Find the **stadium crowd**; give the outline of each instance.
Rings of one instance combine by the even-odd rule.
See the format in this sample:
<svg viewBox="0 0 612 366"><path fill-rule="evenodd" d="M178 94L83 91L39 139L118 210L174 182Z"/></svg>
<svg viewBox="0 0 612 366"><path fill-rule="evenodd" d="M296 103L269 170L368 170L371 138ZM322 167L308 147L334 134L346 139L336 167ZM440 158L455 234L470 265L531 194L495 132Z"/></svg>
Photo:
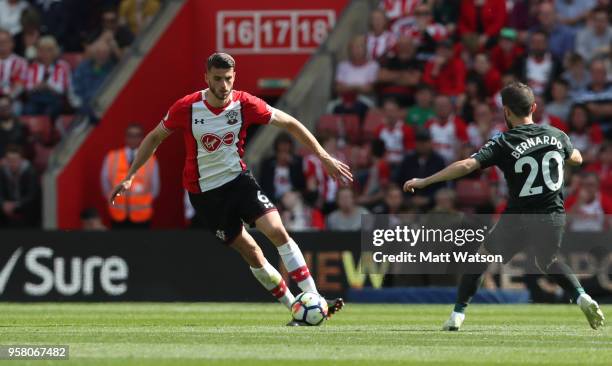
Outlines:
<svg viewBox="0 0 612 366"><path fill-rule="evenodd" d="M0 0L0 226L36 226L40 224L40 192L39 175L44 171L51 149L78 120L78 115L91 115L90 102L114 67L121 59L137 34L149 23L160 7L161 0Z"/></svg>
<svg viewBox="0 0 612 366"><path fill-rule="evenodd" d="M354 187L346 188L327 178L319 160L305 151L296 148L288 136L280 135L274 146L275 154L262 164L260 183L267 194L277 202L287 227L292 230L328 229L333 230L352 230L360 228L360 215L367 212L389 214L442 212L500 213L505 207L506 189L501 172L494 167L476 173L450 184L437 184L415 194L404 194L400 188L406 179L430 175L455 160L468 157L494 135L505 130L499 91L507 83L517 80L528 84L534 90L538 107L534 116L535 123L549 124L566 132L585 158L583 166L566 172L564 189L571 230L596 231L612 228L612 57L612 28L610 24L610 1L582 0L532 1L512 0L385 0L369 15L369 33L355 36L348 44L348 58L337 64L334 89L336 97L318 122L316 131L325 148L338 158L351 164L358 179Z"/></svg>
<svg viewBox="0 0 612 366"><path fill-rule="evenodd" d="M317 124L316 133L326 151L351 165L358 179L352 187L344 187L327 177L319 160L282 134L274 143L274 153L259 166L259 180L266 194L276 202L288 230L354 230L360 228L360 215L368 212L395 215L405 213L446 212L494 213L503 211L506 193L502 173L493 167L449 184L437 184L415 194L404 194L400 188L406 179L430 175L455 160L470 156L492 136L505 129L499 93L504 84L517 80L527 83L537 93L535 122L554 126L566 132L585 158L582 168L567 171L564 187L567 209L574 216L570 224L573 230L601 230L612 227L612 193L612 32L609 0L384 0L369 16L369 33L355 36L347 46L348 57L336 66L333 100ZM0 0L0 158L0 226L40 225L40 175L44 170L51 149L74 124L77 115L90 113L90 101L135 38L159 10L161 0ZM84 227L103 228L98 212L87 208L82 215Z"/></svg>

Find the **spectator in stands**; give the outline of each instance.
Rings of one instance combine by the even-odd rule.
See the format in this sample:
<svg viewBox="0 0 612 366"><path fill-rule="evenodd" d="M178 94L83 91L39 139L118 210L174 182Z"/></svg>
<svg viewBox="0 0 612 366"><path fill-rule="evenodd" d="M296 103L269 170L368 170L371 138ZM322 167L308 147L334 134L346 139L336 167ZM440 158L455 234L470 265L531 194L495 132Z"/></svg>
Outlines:
<svg viewBox="0 0 612 366"><path fill-rule="evenodd" d="M434 22L444 25L446 29L447 34L451 35L455 33L460 12L460 0L434 0L432 6L432 11Z"/></svg>
<svg viewBox="0 0 612 366"><path fill-rule="evenodd" d="M351 41L349 45L349 59L339 63L336 70L335 89L340 99L333 108L333 113L354 113L359 115L363 118L368 109L373 103L369 97L373 92L379 69L379 65L376 61L368 60L365 40L365 36L356 36Z"/></svg>
<svg viewBox="0 0 612 366"><path fill-rule="evenodd" d="M120 24L117 12L115 9L106 9L101 15L102 22L101 23L101 27L92 34L89 38L90 42L101 41L106 42L109 46L114 56L117 60L121 59L124 53L134 40L134 36L128 27Z"/></svg>
<svg viewBox="0 0 612 366"><path fill-rule="evenodd" d="M418 49L418 53L424 57L427 57L435 52L437 42L440 42L448 37L447 31L444 25L434 22L430 6L424 3L416 6L413 16L407 16L395 21L391 29L396 36L407 36L415 40Z"/></svg>
<svg viewBox="0 0 612 366"><path fill-rule="evenodd" d="M494 44L499 33L506 22L507 15L506 4L505 0L463 0L461 3L460 15L459 19L458 30L461 35L469 33L475 33L479 35L479 42L480 46L489 48Z"/></svg>
<svg viewBox="0 0 612 366"><path fill-rule="evenodd" d="M500 33L498 44L493 47L490 51L490 59L493 67L503 74L512 70L512 66L516 59L523 55L524 51L523 47L517 42L517 33L515 29L509 28L503 28Z"/></svg>
<svg viewBox="0 0 612 366"><path fill-rule="evenodd" d="M138 34L149 24L160 8L160 0L122 0L119 8L120 24L127 24L133 34Z"/></svg>
<svg viewBox="0 0 612 366"><path fill-rule="evenodd" d="M419 5L420 1L408 0L381 0L380 3L380 7L385 13L388 19L392 22L394 22L400 18L405 17L409 17L414 16L415 9Z"/></svg>
<svg viewBox="0 0 612 366"><path fill-rule="evenodd" d="M72 88L70 66L64 61L59 59L60 53L59 47L55 39L51 36L45 36L39 39L37 46L37 60L31 64L28 70L26 87L27 91L27 102L24 108L24 113L31 115L49 115L54 120L60 114L63 109L64 103L67 97L72 100Z"/></svg>
<svg viewBox="0 0 612 366"><path fill-rule="evenodd" d="M479 148L485 144L488 140L503 130L503 126L500 124L496 124L493 120L493 113L489 104L485 103L480 103L476 105L474 113L474 119L473 123L469 124L467 128L467 133L470 145L475 148Z"/></svg>
<svg viewBox="0 0 612 366"><path fill-rule="evenodd" d="M414 43L413 39L407 36L400 36L393 51L391 51L381 59L381 66L377 77L379 96L383 98L394 97L403 105L410 105L412 101L413 88L420 82L422 71L422 63L416 59Z"/></svg>
<svg viewBox="0 0 612 366"><path fill-rule="evenodd" d="M435 56L426 63L424 72L423 81L431 85L436 92L444 95L456 97L461 99L465 89L465 82L466 72L464 63L461 59L453 55L453 43L449 39L438 43Z"/></svg>
<svg viewBox="0 0 612 366"><path fill-rule="evenodd" d="M24 10L28 8L29 4L24 0L0 0L0 28L8 30L12 35L18 34L21 30L20 18Z"/></svg>
<svg viewBox="0 0 612 366"><path fill-rule="evenodd" d="M517 31L517 39L519 43L524 43L527 39L529 29L530 29L538 23L537 16L539 2L530 0L513 0L513 6L508 16L507 26Z"/></svg>
<svg viewBox="0 0 612 366"><path fill-rule="evenodd" d="M80 215L81 223L81 229L87 231L106 231L107 227L104 225L98 212L95 208L91 207L92 208L87 208L82 211Z"/></svg>
<svg viewBox="0 0 612 366"><path fill-rule="evenodd" d="M590 12L597 4L597 0L562 0L558 1L555 1L555 5L559 20L564 24L571 26L578 27L582 25L587 18Z"/></svg>
<svg viewBox="0 0 612 366"><path fill-rule="evenodd" d="M356 204L353 190L349 187L340 187L337 193L337 199L338 209L329 214L326 220L326 226L328 230L345 231L359 231L361 227L361 215L369 214L368 210Z"/></svg>
<svg viewBox="0 0 612 366"><path fill-rule="evenodd" d="M582 90L574 94L574 102L587 104L589 110L595 119L601 122L606 134L612 132L612 126L607 126L612 120L612 83L608 81L605 63L601 60L596 60L591 61L590 68L590 83Z"/></svg>
<svg viewBox="0 0 612 366"><path fill-rule="evenodd" d="M571 107L569 114L568 126L569 130L568 134L574 147L582 152L584 162L589 163L595 159L600 146L603 141L603 133L598 123L593 121L587 107L583 104L576 104Z"/></svg>
<svg viewBox="0 0 612 366"><path fill-rule="evenodd" d="M277 136L274 142L274 151L275 155L267 159L262 162L260 180L262 188L266 195L277 203L286 192L293 191L302 191L305 187L305 179L303 173L303 165L302 158L294 153L294 142L289 135L282 133Z"/></svg>
<svg viewBox="0 0 612 366"><path fill-rule="evenodd" d="M533 31L530 36L528 53L517 60L513 68L516 76L520 80L528 84L533 90L534 94L543 94L548 87L549 81L559 76L561 70L561 66L559 62L548 49L548 38L547 34L541 31Z"/></svg>
<svg viewBox="0 0 612 366"><path fill-rule="evenodd" d="M459 114L464 121L474 121L474 110L478 104L486 103L488 99L485 84L480 76L474 72L470 72L466 80L465 98L460 110ZM497 95L499 95L498 91Z"/></svg>
<svg viewBox="0 0 612 366"><path fill-rule="evenodd" d="M455 192L449 188L442 188L437 191L434 196L434 207L428 212L432 213L449 214L457 213Z"/></svg>
<svg viewBox="0 0 612 366"><path fill-rule="evenodd" d="M539 6L537 15L538 19L538 24L532 28L532 31L540 31L546 33L548 36L548 47L552 55L558 60L562 60L567 52L573 51L574 47L575 32L571 28L560 23L557 16L553 3L549 2L542 2Z"/></svg>
<svg viewBox="0 0 612 366"><path fill-rule="evenodd" d="M597 174L599 178L601 190L606 194L612 196L612 143L608 142L604 142L601 146L598 157L598 159L586 166L585 171L589 172L593 172Z"/></svg>
<svg viewBox="0 0 612 366"><path fill-rule="evenodd" d="M0 95L0 156L4 156L7 146L16 145L23 147L26 145L28 136L27 127L20 122L13 112L12 101L8 95Z"/></svg>
<svg viewBox="0 0 612 366"><path fill-rule="evenodd" d="M40 14L33 8L28 8L23 13L21 18L22 30L13 37L15 41L15 53L23 57L30 62L36 59L37 53L37 45L42 33Z"/></svg>
<svg viewBox="0 0 612 366"><path fill-rule="evenodd" d="M448 96L442 95L438 95L435 99L435 104L436 117L428 121L425 126L429 131L431 135L434 148L445 160L447 163L456 160L457 148L468 141L467 132L467 127L464 121L454 113L452 101Z"/></svg>
<svg viewBox="0 0 612 366"><path fill-rule="evenodd" d="M111 219L111 228L116 229L133 229L150 227L153 212L153 202L158 195L160 190L159 167L157 161L154 156L135 174L131 188L125 194L117 197L113 204L109 204L108 208ZM108 152L104 160L101 173L101 182L103 195L108 199L113 188L120 184L125 177L136 155L137 150L143 138L144 129L140 124L134 123L127 127L125 135L125 146L121 148Z"/></svg>
<svg viewBox="0 0 612 366"><path fill-rule="evenodd" d="M580 55L576 53L571 53L567 59L567 64L566 68L561 77L569 83L570 94L574 94L578 92L587 87L590 82L590 75L585 65L584 60Z"/></svg>
<svg viewBox="0 0 612 366"><path fill-rule="evenodd" d="M546 112L544 99L541 95L535 96L536 109L533 114L533 121L538 124L545 125L549 125L559 129L562 131L567 132L568 130L567 124L562 120L557 117Z"/></svg>
<svg viewBox="0 0 612 366"><path fill-rule="evenodd" d="M404 112L395 100L391 99L384 100L382 108L385 123L379 127L376 134L378 139L382 140L385 144L387 162L394 168L401 162L404 152L414 149L414 132L412 128L404 122Z"/></svg>
<svg viewBox="0 0 612 366"><path fill-rule="evenodd" d="M8 146L5 152L4 159L4 165L0 165L0 226L18 227L23 226L28 226L33 227L39 225L40 215L40 188L37 175L29 161L24 159L22 149L17 146Z"/></svg>
<svg viewBox="0 0 612 366"><path fill-rule="evenodd" d="M12 98L17 98L21 93L23 91L26 79L27 67L27 61L17 55L13 52L14 44L12 37L8 31L0 29L0 94L4 94L9 96Z"/></svg>
<svg viewBox="0 0 612 366"><path fill-rule="evenodd" d="M564 121L568 119L571 106L572 106L572 100L569 95L569 83L565 80L561 78L557 78L552 82L550 94L551 94L551 98L550 102L546 104L545 109L548 114L555 116Z"/></svg>
<svg viewBox="0 0 612 366"><path fill-rule="evenodd" d="M430 132L425 129L419 129L416 134L415 152L406 154L394 179L395 184L401 185L408 180L417 177L417 178L426 177L444 168L446 165L443 158L433 147ZM445 183L438 183L429 186L423 190L419 190L410 196L411 202L416 206L422 209L431 205L433 201L433 197L436 191L445 186Z"/></svg>
<svg viewBox="0 0 612 366"><path fill-rule="evenodd" d="M487 96L491 97L497 93L501 88L502 84L500 72L496 69L492 65L487 54L485 53L480 53L476 55L474 61L473 70L479 77L482 81L484 85Z"/></svg>
<svg viewBox="0 0 612 366"><path fill-rule="evenodd" d="M600 232L612 228L612 197L600 190L599 178L596 173L590 172L581 174L579 187L577 191L566 199L565 206L568 214L570 231L593 232Z"/></svg>
<svg viewBox="0 0 612 366"><path fill-rule="evenodd" d="M88 46L89 48L87 52L92 57L81 62L74 72L73 84L75 93L79 97L81 104L80 112L84 114L89 114L91 101L113 68L115 63L112 57L110 48L107 43L98 41Z"/></svg>
<svg viewBox="0 0 612 366"><path fill-rule="evenodd" d="M74 17L73 9L67 4L71 1L63 0L30 0L30 2L36 10L42 20L42 26L41 28L43 33L52 35L57 39L59 44L64 48L65 41L69 37L68 32L70 25Z"/></svg>
<svg viewBox="0 0 612 366"><path fill-rule="evenodd" d="M336 180L328 176L320 159L314 154L309 154L304 157L304 166L303 173L305 181L304 201L309 205L321 209L324 215L336 208L336 193L338 188L338 184ZM327 135L318 138L323 148L333 157L346 163L348 160L344 153L338 150L338 142L336 137L331 135Z"/></svg>
<svg viewBox="0 0 612 366"><path fill-rule="evenodd" d="M377 214L391 215L395 217L401 214L405 206L403 192L399 186L395 184L389 184L386 188L384 192L384 197L383 201L380 205L376 206L372 209L372 213ZM395 219L392 217L391 221Z"/></svg>
<svg viewBox="0 0 612 366"><path fill-rule="evenodd" d="M287 191L281 196L280 205L281 210L280 214L284 225L290 231L302 231L314 229L320 230L325 228L325 223L323 215L318 209L309 207L303 202L301 194L295 191Z"/></svg>
<svg viewBox="0 0 612 366"><path fill-rule="evenodd" d="M578 32L576 39L576 52L579 54L588 62L594 58L598 54L605 54L612 40L612 28L609 24L609 18L607 10L602 7L598 7L591 12L590 21L586 27Z"/></svg>
<svg viewBox="0 0 612 366"><path fill-rule="evenodd" d="M374 9L370 15L370 31L367 36L367 53L369 58L374 59L378 59L381 57L394 46L396 37L388 30L388 21L384 11L381 9Z"/></svg>
<svg viewBox="0 0 612 366"><path fill-rule="evenodd" d="M372 157L372 161L363 180L364 180L363 187L361 194L357 200L358 203L367 207L371 207L379 203L383 198L383 193L390 181L392 174L390 165L385 158L386 152L384 140L379 139L373 139L370 144L370 148Z"/></svg>
<svg viewBox="0 0 612 366"><path fill-rule="evenodd" d="M408 108L406 116L406 123L410 124L414 129L425 125L426 121L434 117L435 115L433 108L433 103L434 93L432 87L426 83L421 83L416 87L415 99L416 103L409 108Z"/></svg>

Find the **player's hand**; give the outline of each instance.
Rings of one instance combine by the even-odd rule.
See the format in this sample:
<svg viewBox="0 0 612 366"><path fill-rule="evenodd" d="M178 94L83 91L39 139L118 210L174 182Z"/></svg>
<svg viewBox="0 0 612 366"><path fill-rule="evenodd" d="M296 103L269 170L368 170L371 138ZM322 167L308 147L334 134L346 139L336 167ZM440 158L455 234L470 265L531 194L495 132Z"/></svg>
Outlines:
<svg viewBox="0 0 612 366"><path fill-rule="evenodd" d="M403 186L403 191L408 192L414 193L415 189L422 189L426 187L427 185L424 179L420 178L413 178L413 179L406 181Z"/></svg>
<svg viewBox="0 0 612 366"><path fill-rule="evenodd" d="M325 169L328 175L333 178L339 180L344 183L349 183L353 182L353 177L349 166L342 162L330 156L321 159L323 163Z"/></svg>
<svg viewBox="0 0 612 366"><path fill-rule="evenodd" d="M112 190L109 200L111 204L114 204L114 201L116 197L122 194L128 190L131 186L133 178L129 178L124 180Z"/></svg>

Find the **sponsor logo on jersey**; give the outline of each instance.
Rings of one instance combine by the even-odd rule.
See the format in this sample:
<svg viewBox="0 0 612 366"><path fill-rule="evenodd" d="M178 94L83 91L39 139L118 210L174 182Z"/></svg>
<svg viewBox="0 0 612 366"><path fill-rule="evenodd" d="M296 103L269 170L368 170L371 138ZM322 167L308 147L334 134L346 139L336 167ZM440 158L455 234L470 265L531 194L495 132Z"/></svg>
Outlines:
<svg viewBox="0 0 612 366"><path fill-rule="evenodd" d="M205 149L209 152L213 152L217 150L222 144L229 145L233 144L234 140L235 140L235 136L233 132L227 132L222 138L215 134L211 133L204 134L201 139L202 144Z"/></svg>
<svg viewBox="0 0 612 366"><path fill-rule="evenodd" d="M194 120L194 124L204 124L205 120L206 119L199 119L195 118Z"/></svg>
<svg viewBox="0 0 612 366"><path fill-rule="evenodd" d="M227 123L229 125L233 125L237 123L238 123L238 112L237 112L233 110L229 110L225 115L228 120Z"/></svg>

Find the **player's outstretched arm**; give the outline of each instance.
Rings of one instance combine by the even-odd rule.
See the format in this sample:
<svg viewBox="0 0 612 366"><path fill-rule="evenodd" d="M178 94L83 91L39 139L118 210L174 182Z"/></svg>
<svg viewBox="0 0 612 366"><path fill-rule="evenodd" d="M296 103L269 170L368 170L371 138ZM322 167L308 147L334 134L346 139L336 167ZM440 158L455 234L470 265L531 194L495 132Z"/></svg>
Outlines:
<svg viewBox="0 0 612 366"><path fill-rule="evenodd" d="M582 156L579 150L575 149L573 149L572 153L569 159L565 160L568 165L577 166L581 165L583 161Z"/></svg>
<svg viewBox="0 0 612 366"><path fill-rule="evenodd" d="M311 149L321 160L328 174L332 177L347 182L352 182L353 180L352 174L349 167L342 162L330 156L323 148L312 134L305 126L292 116L278 109L274 111L272 119L270 123L286 130L299 141Z"/></svg>
<svg viewBox="0 0 612 366"><path fill-rule="evenodd" d="M120 195L125 191L130 188L133 178L136 173L148 160L153 154L157 148L171 133L165 129L160 124L148 134L143 140L138 149L132 165L127 175L122 182L113 189L109 199L112 204L116 196Z"/></svg>
<svg viewBox="0 0 612 366"><path fill-rule="evenodd" d="M414 178L405 182L403 188L405 192L410 192L414 193L414 189L422 189L432 184L445 181L451 180L462 177L480 168L480 164L475 158L470 158L458 161L453 163L436 173L426 178Z"/></svg>

